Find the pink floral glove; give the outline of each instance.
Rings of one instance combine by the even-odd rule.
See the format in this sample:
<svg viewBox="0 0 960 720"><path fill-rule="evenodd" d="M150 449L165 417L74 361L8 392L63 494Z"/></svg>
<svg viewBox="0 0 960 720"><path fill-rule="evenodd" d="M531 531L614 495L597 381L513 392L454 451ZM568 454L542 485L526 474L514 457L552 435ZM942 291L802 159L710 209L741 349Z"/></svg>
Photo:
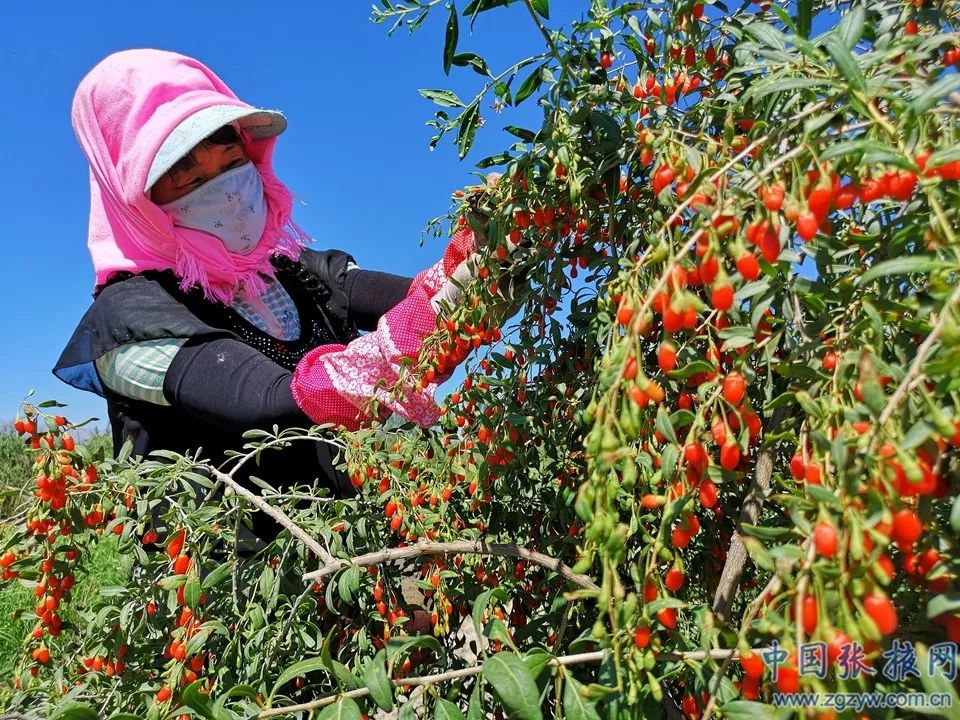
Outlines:
<svg viewBox="0 0 960 720"><path fill-rule="evenodd" d="M424 285L432 295L438 291L461 263L476 250L476 239L473 231L467 227L454 234L447 246L442 260L434 265L420 272L412 282L408 295Z"/></svg>
<svg viewBox="0 0 960 720"><path fill-rule="evenodd" d="M364 409L372 399L378 400L383 420L393 412L424 427L434 424L439 419L439 410L434 399L437 386L452 374L452 368L425 387L420 393L405 384L397 394L391 390L398 382L403 358L414 360L418 357L424 339L436 329L437 305L432 299L447 285L447 277L456 270L473 250L474 242L472 231L462 230L453 237L441 261L419 274L414 280L405 299L381 317L376 330L345 345L331 344L318 347L306 354L296 367L291 385L295 402L314 423L333 423L352 430L361 427Z"/></svg>

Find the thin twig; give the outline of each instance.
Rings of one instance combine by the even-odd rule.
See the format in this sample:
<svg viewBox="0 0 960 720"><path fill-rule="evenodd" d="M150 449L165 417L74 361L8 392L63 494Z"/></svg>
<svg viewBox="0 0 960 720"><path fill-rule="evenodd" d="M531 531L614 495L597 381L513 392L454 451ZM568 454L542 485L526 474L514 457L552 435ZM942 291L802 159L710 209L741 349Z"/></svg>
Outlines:
<svg viewBox="0 0 960 720"><path fill-rule="evenodd" d="M960 283L958 285L942 308L936 323L930 333L919 347L907 374L898 386L881 413L876 428L880 429L888 422L899 405L907 395L914 380L922 374L922 366L932 351L934 345L939 338L950 316L950 309L960 301Z"/></svg>
<svg viewBox="0 0 960 720"><path fill-rule="evenodd" d="M327 696L307 703L279 708L273 708L263 711L257 716L258 720L305 711L315 710L338 701L342 698L359 698L369 694L369 689L365 687L339 694ZM483 663L470 667L431 675L389 680L393 686L418 686L427 685L474 676L483 672ZM658 661L674 661L679 660L702 661L708 657L716 659L738 657L737 651L727 650L712 650L708 651L693 651L681 653L664 653L654 655ZM608 651L592 652L556 657L548 664L554 667L602 662Z"/></svg>
<svg viewBox="0 0 960 720"><path fill-rule="evenodd" d="M429 555L474 554L519 558L552 570L579 587L591 590L600 590L590 578L576 573L558 559L539 552L529 550L513 544L490 543L480 540L462 540L447 542L433 542L425 541L401 548L388 548L347 559L335 559L330 557L321 568L303 576L304 581L312 581L328 576L346 567L371 565Z"/></svg>
<svg viewBox="0 0 960 720"><path fill-rule="evenodd" d="M547 29L543 24L537 14L530 0L524 0L524 3L537 27L547 42L551 52L557 60L565 74L573 80L575 77L560 54L555 42Z"/></svg>
<svg viewBox="0 0 960 720"><path fill-rule="evenodd" d="M218 481L222 482L263 512L287 529L310 550L319 557L324 565L338 562L329 552L313 538L295 523L291 518L278 508L272 506L263 499L241 485L229 475L211 467L210 470Z"/></svg>
<svg viewBox="0 0 960 720"><path fill-rule="evenodd" d="M279 708L274 708L263 711L257 716L259 720L280 715L286 715L296 712L314 710L333 703L343 698L354 698L363 697L369 694L369 689L364 687L336 695L327 696L307 703ZM425 676L397 679L390 680L392 686L413 686L430 685L451 680L455 680L480 674L483 670L483 663L471 667ZM551 660L549 664L554 667L588 663L601 662L606 654L605 650L559 657Z"/></svg>
<svg viewBox="0 0 960 720"><path fill-rule="evenodd" d="M743 617L738 635L738 644L744 640L750 624L757 615L764 604L768 596L779 591L783 581L779 573L775 573L761 591L748 605ZM716 704L717 694L724 676L729 665L736 658L732 655L724 659L714 677L713 685L710 696L700 720L709 720ZM809 537L800 545L803 550L811 545Z"/></svg>

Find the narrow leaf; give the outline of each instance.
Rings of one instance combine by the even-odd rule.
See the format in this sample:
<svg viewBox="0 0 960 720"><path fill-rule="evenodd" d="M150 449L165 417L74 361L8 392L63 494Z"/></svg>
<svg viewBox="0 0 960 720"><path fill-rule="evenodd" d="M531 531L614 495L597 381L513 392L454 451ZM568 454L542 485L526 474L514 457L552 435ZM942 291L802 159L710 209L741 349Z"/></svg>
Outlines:
<svg viewBox="0 0 960 720"><path fill-rule="evenodd" d="M525 720L542 720L539 702L539 693L532 675L527 667L519 657L511 653L498 653L485 663L483 667L484 677L489 681L501 702L509 711L511 716Z"/></svg>
<svg viewBox="0 0 960 720"><path fill-rule="evenodd" d="M929 256L911 256L895 258L878 263L860 277L857 282L858 285L863 285L881 277L896 275L904 275L912 273L923 273L945 268L950 266L942 260Z"/></svg>
<svg viewBox="0 0 960 720"><path fill-rule="evenodd" d="M798 0L797 7L797 14L795 23L797 28L797 33L804 38L809 38L812 27L812 19L813 15L812 8L813 4L812 0Z"/></svg>
<svg viewBox="0 0 960 720"><path fill-rule="evenodd" d="M326 707L317 717L317 720L361 720L362 714L359 707L354 700L347 698L343 698L336 703Z"/></svg>
<svg viewBox="0 0 960 720"><path fill-rule="evenodd" d="M381 649L367 667L364 677L364 683L369 690L370 696L381 709L388 712L392 710L394 706L392 688L386 669L386 651Z"/></svg>
<svg viewBox="0 0 960 720"><path fill-rule="evenodd" d="M568 675L566 679L563 695L563 704L566 717L570 720L600 720L595 703L589 702L581 693L582 685L572 675Z"/></svg>
<svg viewBox="0 0 960 720"><path fill-rule="evenodd" d="M73 700L67 700L59 705L49 716L49 720L99 720L100 716L92 706L86 703Z"/></svg>
<svg viewBox="0 0 960 720"><path fill-rule="evenodd" d="M462 113L457 139L458 155L461 160L468 154L472 146L474 140L480 117L479 112L479 105L475 102Z"/></svg>
<svg viewBox="0 0 960 720"><path fill-rule="evenodd" d="M451 1L446 29L443 56L443 65L444 73L448 75L454 58L459 37L458 18L455 3Z"/></svg>
<svg viewBox="0 0 960 720"><path fill-rule="evenodd" d="M284 685L288 682L298 677L301 677L318 670L323 670L332 675L332 670L329 665L327 660L322 657L313 657L295 663L283 671L275 683L271 692L271 698Z"/></svg>
<svg viewBox="0 0 960 720"><path fill-rule="evenodd" d="M725 704L721 707L724 717L734 720L775 720L778 716L778 712L775 706L763 703L743 700L735 700Z"/></svg>
<svg viewBox="0 0 960 720"><path fill-rule="evenodd" d="M466 720L465 716L459 708L453 703L443 698L439 698L436 703L434 720Z"/></svg>
<svg viewBox="0 0 960 720"><path fill-rule="evenodd" d="M834 61L840 73L855 91L862 92L866 91L866 80L860 67L852 53L843 43L838 36L830 35L824 41L824 47Z"/></svg>
<svg viewBox="0 0 960 720"><path fill-rule="evenodd" d="M444 107L465 107L465 104L458 98L456 94L450 91L433 89L418 89L418 93L424 97Z"/></svg>
<svg viewBox="0 0 960 720"><path fill-rule="evenodd" d="M943 77L925 90L911 103L910 110L914 115L918 115L930 109L945 96L957 89L960 88L960 74L956 73L952 73Z"/></svg>
<svg viewBox="0 0 960 720"><path fill-rule="evenodd" d="M857 5L844 14L837 26L836 33L845 47L852 50L861 38L865 21L865 11L862 6Z"/></svg>

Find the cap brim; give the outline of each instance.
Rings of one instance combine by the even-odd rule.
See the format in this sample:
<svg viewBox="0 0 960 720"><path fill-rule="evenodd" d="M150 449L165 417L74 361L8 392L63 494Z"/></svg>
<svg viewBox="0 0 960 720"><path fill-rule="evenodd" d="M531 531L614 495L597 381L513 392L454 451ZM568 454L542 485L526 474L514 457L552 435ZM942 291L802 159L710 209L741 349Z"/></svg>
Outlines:
<svg viewBox="0 0 960 720"><path fill-rule="evenodd" d="M283 114L277 111L226 105L217 105L200 110L184 120L170 133L157 152L151 165L143 192L148 192L158 179L166 173L178 161L189 153L195 146L225 125L236 122L256 141L276 136L286 129L287 121Z"/></svg>

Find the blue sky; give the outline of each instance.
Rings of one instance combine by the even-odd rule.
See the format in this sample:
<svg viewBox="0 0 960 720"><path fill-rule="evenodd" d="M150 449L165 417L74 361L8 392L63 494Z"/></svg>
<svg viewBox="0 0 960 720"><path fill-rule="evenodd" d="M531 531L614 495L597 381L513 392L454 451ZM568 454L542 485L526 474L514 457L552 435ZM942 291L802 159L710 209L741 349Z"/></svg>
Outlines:
<svg viewBox="0 0 960 720"><path fill-rule="evenodd" d="M11 419L28 389L36 389L36 399L55 398L70 405L65 412L75 421L97 415L106 426L105 405L96 395L73 390L49 372L89 302L94 278L86 242L89 197L87 166L70 126L70 105L76 86L89 69L112 51L138 47L170 49L201 59L247 103L284 110L290 125L278 142L275 158L278 175L306 204L295 209L295 219L316 239L315 247L350 251L362 267L412 275L437 259L443 247L436 239L419 248L420 231L429 219L446 211L451 191L470 182L474 161L505 148L510 140L500 129L506 124L531 125L539 112L531 103L498 115L486 104L483 114L488 125L480 131L474 150L463 163L446 140L433 152L428 149L434 105L418 95L417 88L450 88L469 98L478 88L479 75L458 67L444 77L441 56L446 15L442 8L412 37L402 30L388 39L385 26L370 22L370 3L289 0L285 3L89 0L81 3L15 3L6 10L7 33L0 54L6 72L8 120L0 145L5 172L0 175L0 192L7 210L5 256L0 268L3 307L0 326L8 350L0 361L0 418ZM539 51L542 41L521 4L480 16L471 36L467 22L461 22L460 49L481 53L496 73L518 58L518 48Z"/></svg>

